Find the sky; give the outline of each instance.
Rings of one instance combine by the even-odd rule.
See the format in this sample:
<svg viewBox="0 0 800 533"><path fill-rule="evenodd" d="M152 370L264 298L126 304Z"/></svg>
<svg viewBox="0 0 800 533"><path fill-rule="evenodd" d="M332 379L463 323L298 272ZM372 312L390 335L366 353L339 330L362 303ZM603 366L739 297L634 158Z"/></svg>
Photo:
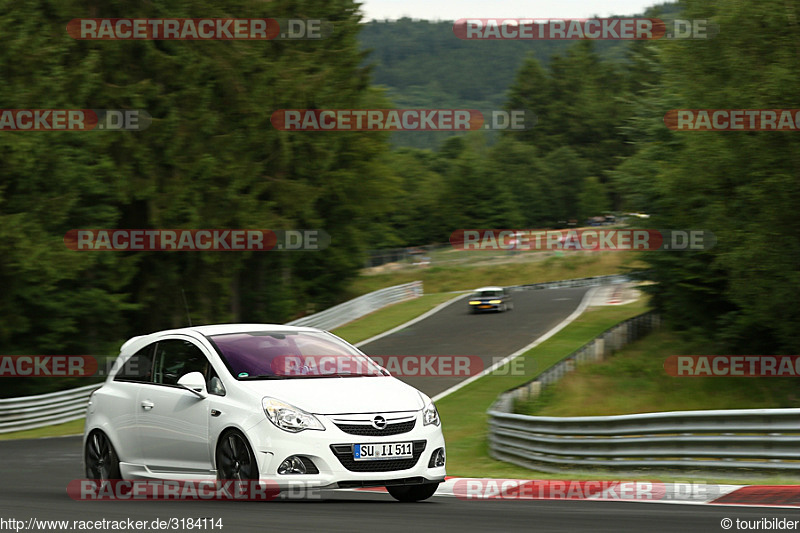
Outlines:
<svg viewBox="0 0 800 533"><path fill-rule="evenodd" d="M629 15L642 13L647 7L665 2L665 0L441 0L361 0L365 21L376 19L396 19L405 16L416 19L439 20L456 20L462 18L587 18L595 16Z"/></svg>

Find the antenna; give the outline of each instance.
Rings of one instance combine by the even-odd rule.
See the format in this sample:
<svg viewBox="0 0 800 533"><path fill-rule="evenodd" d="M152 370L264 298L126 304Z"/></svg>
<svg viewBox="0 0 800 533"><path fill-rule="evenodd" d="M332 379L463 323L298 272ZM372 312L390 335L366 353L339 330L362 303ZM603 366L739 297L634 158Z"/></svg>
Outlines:
<svg viewBox="0 0 800 533"><path fill-rule="evenodd" d="M192 323L186 298L184 289L182 287L181 289L182 297L189 325L189 327L192 327Z"/></svg>

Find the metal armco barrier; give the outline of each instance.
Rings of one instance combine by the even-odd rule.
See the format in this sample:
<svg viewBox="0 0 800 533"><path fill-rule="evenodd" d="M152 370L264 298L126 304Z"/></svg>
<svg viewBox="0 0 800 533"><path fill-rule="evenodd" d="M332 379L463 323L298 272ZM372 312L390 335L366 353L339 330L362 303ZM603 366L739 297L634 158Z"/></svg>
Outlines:
<svg viewBox="0 0 800 533"><path fill-rule="evenodd" d="M650 468L703 470L786 471L800 472L800 409L764 409L670 412L597 417L535 417L504 412L497 403L489 413L490 455L496 459L547 472L560 472L588 467L629 471L635 468Z"/></svg>
<svg viewBox="0 0 800 533"><path fill-rule="evenodd" d="M574 369L578 362L601 360L607 355L661 325L657 314L650 312L628 320L608 330L543 373L534 380L500 395L489 411L489 449L493 458L540 471L558 473L570 471L597 469L629 472L635 469L687 470L694 472L730 471L767 473L779 471L800 473L800 409L761 409L688 411L588 417L550 417L513 414L515 401L537 396L544 387L552 384Z"/></svg>
<svg viewBox="0 0 800 533"><path fill-rule="evenodd" d="M381 289L353 299L328 309L287 323L292 326L306 326L329 330L345 324L392 304L416 298L423 295L423 286L421 280L409 283Z"/></svg>
<svg viewBox="0 0 800 533"><path fill-rule="evenodd" d="M88 399L91 393L103 384L98 383L64 391L33 396L4 399L0 399L0 433L4 433L37 428L64 423L85 417Z"/></svg>
<svg viewBox="0 0 800 533"><path fill-rule="evenodd" d="M660 326L660 316L654 312L648 312L622 322L611 328L543 372L534 379L504 394L512 398L525 400L538 395L544 387L556 382L575 369L577 363L602 361L607 355L640 338Z"/></svg>
<svg viewBox="0 0 800 533"><path fill-rule="evenodd" d="M578 287L603 285L608 284L619 284L631 281L630 277L623 275L608 275L604 276L598 276L565 280L522 285L511 287L516 290L529 290L552 289Z"/></svg>

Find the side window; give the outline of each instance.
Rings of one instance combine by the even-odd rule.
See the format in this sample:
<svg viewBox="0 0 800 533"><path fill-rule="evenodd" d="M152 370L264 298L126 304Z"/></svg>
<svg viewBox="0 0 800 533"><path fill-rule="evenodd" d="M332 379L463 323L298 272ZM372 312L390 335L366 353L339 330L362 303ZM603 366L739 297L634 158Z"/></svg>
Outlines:
<svg viewBox="0 0 800 533"><path fill-rule="evenodd" d="M128 359L113 379L116 381L133 382L139 382L144 383L151 382L152 378L153 354L156 343L153 343L140 350Z"/></svg>
<svg viewBox="0 0 800 533"><path fill-rule="evenodd" d="M203 352L195 345L188 341L176 339L170 339L157 342L155 363L154 382L158 384L169 385L177 385L178 380L184 375L191 372L201 372L206 379L208 378L210 366Z"/></svg>
<svg viewBox="0 0 800 533"><path fill-rule="evenodd" d="M209 394L220 396L226 396L226 391L221 380L218 376L214 369L209 365L209 372L207 378L207 390Z"/></svg>

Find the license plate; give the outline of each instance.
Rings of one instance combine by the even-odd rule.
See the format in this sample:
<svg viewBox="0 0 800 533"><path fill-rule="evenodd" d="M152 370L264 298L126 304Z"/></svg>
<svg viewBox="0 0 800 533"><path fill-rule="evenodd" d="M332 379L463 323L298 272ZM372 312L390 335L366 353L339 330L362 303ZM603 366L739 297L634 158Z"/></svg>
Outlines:
<svg viewBox="0 0 800 533"><path fill-rule="evenodd" d="M401 443L358 444L354 445L354 460L359 461L369 460L398 459L413 458L413 443L409 442Z"/></svg>
<svg viewBox="0 0 800 533"><path fill-rule="evenodd" d="M481 305L478 307L483 309L487 308L491 308L493 306L491 305Z"/></svg>

